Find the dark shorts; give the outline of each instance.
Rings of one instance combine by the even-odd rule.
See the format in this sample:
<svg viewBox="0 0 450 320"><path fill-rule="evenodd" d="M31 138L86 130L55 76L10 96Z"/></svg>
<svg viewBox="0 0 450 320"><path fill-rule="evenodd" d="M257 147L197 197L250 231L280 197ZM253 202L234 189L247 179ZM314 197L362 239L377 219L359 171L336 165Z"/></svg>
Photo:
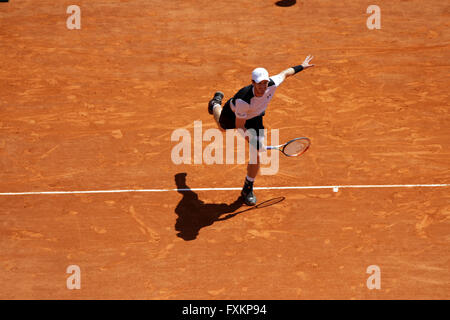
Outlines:
<svg viewBox="0 0 450 320"><path fill-rule="evenodd" d="M235 123L236 119L236 115L232 110L230 106L230 98L225 104L222 110L219 121L222 128L226 130L229 129L235 129L236 127ZM246 129L254 129L256 133L257 139L264 138L263 129L264 131L263 119L264 113L260 115L247 120L246 119L245 126ZM257 148L259 151L259 142Z"/></svg>

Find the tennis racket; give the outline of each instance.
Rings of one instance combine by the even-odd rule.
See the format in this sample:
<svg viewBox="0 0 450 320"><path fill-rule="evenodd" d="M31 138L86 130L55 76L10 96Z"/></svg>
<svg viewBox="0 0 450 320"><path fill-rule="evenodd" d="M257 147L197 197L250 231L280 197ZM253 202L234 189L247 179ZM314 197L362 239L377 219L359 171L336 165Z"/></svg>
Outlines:
<svg viewBox="0 0 450 320"><path fill-rule="evenodd" d="M299 156L300 155L307 151L310 146L311 143L309 138L304 137L300 137L291 140L284 144L276 146L267 146L266 148L267 150L276 149L280 151L285 155L289 157Z"/></svg>

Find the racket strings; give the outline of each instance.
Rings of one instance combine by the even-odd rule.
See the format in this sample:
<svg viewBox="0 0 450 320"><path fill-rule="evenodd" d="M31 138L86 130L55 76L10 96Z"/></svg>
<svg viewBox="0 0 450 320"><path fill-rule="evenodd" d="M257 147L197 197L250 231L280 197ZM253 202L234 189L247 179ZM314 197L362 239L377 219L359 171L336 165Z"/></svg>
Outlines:
<svg viewBox="0 0 450 320"><path fill-rule="evenodd" d="M294 156L299 154L305 151L309 146L309 141L307 140L299 139L290 142L283 148L283 152L287 155L290 156Z"/></svg>

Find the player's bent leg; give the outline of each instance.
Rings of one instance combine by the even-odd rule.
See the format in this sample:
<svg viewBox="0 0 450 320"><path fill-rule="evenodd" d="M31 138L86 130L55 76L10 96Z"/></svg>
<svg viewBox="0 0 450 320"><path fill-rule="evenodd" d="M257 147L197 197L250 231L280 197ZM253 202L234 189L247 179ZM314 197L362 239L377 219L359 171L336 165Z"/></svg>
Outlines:
<svg viewBox="0 0 450 320"><path fill-rule="evenodd" d="M220 123L220 118L222 111L222 107L220 105L216 104L213 110L213 112L214 120L215 120L218 127L221 131L225 131L225 129L223 129Z"/></svg>
<svg viewBox="0 0 450 320"><path fill-rule="evenodd" d="M217 91L214 95L214 97L209 101L208 106L208 113L213 115L214 118L218 127L221 131L224 131L220 123L220 118L222 110L222 100L224 96L223 92Z"/></svg>
<svg viewBox="0 0 450 320"><path fill-rule="evenodd" d="M208 110L209 114L213 114L213 112L214 108L218 105L221 106L222 104L222 100L224 96L224 95L221 91L217 91L216 93L215 91L214 97L209 101L208 106Z"/></svg>

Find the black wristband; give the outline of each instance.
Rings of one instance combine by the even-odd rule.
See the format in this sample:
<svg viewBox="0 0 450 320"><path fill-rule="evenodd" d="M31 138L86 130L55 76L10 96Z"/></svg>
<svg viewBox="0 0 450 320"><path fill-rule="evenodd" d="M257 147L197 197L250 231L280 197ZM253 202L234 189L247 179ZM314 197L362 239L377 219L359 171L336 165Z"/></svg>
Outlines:
<svg viewBox="0 0 450 320"><path fill-rule="evenodd" d="M291 67L293 68L295 72L293 73L295 74L303 70L304 69L302 65L297 65L299 66Z"/></svg>

